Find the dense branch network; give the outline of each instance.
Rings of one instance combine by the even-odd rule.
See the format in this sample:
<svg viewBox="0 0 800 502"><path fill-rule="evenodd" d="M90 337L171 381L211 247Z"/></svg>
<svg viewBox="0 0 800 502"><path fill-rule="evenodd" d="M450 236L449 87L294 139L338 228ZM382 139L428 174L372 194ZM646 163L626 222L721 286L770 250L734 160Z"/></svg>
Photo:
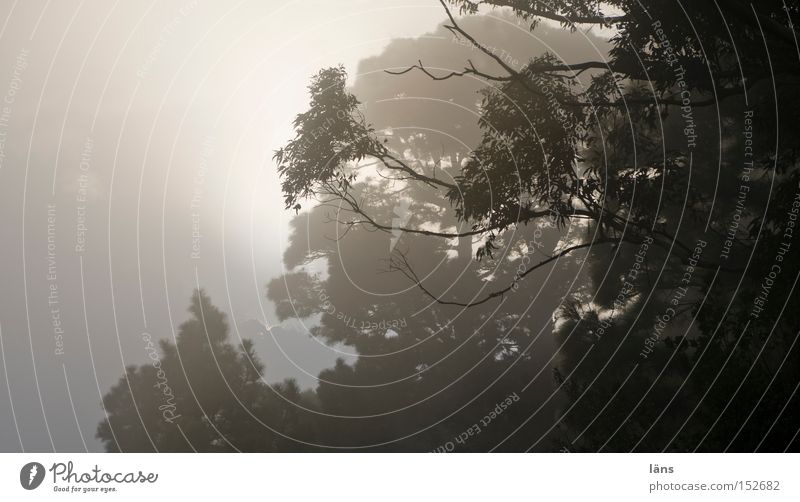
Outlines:
<svg viewBox="0 0 800 502"><path fill-rule="evenodd" d="M498 75L478 68L471 59L462 70L427 68L421 60L406 68L385 70L396 77L417 70L436 82L469 76L494 84L485 90L480 125L484 133L482 142L446 181L410 165L383 142L356 111L357 99L346 92L343 68L322 71L310 88L313 96L311 110L294 121L298 137L276 153L288 207L299 208L298 199L318 195L331 198L323 201L356 217L335 220L349 228L359 225L386 232L399 232L446 239L477 237L484 239L477 256L491 256L495 243L505 231L536 220L548 219L561 226L574 219L587 219L595 230L592 239L565 248L516 277L512 284L473 302L448 301L427 290L403 253L392 257L391 268L400 271L437 303L471 307L502 296L529 273L575 251L600 243L639 244L646 235L667 252L667 258L687 262L693 247L680 240L677 230L669 232L658 211L634 206L637 183L647 185L658 162L643 162L633 153L630 166L615 166L615 182L633 184L633 192L610 190L608 166L588 166L580 151L593 141L608 141L606 125L618 117L637 122L631 128L642 128L641 137L661 135L659 122L674 106L683 111L719 105L722 99L744 94L772 76L754 53L737 52L724 40L705 47L684 37L679 48L670 46L666 35L656 36L660 21L653 22L654 16L667 14L664 6L652 6L645 12L639 3L626 0L608 2L622 14L608 16L585 2L558 0L546 9L543 2L517 0L473 2L466 0L449 0L464 12L475 13L481 5L511 8L523 19L545 18L572 28L589 24L618 30L617 42L608 60L567 63L546 54L517 69L494 50L479 41L459 24L445 0L439 0L449 21L443 27L488 57L503 71ZM378 168L397 174L386 179L406 183L418 182L448 198L463 226L458 231L432 230L379 221L355 194L356 173L366 158L375 159ZM753 26L765 26L780 40L787 40L787 28L753 7L743 36L754 38ZM662 175L688 159L672 152L663 159ZM740 269L698 259L697 266L732 272ZM730 15L745 16L742 5L735 1L725 7ZM503 193L500 203L486 202L486 193ZM575 93L587 71L590 81L585 92ZM516 100L527 108L517 110L507 104ZM673 58L679 51L686 62L678 65ZM705 50L717 52L708 59ZM749 63L746 78L742 67ZM507 126L504 121L524 124Z"/></svg>

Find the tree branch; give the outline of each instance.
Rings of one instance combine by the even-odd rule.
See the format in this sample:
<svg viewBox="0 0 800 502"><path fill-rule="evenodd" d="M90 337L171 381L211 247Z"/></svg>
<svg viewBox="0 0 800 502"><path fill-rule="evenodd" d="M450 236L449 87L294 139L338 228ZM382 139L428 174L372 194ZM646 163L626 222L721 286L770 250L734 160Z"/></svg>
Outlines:
<svg viewBox="0 0 800 502"><path fill-rule="evenodd" d="M493 292L478 300L467 302L450 301L444 300L430 292L422 283L408 262L407 258L403 253L397 252L395 254L401 256L402 266L398 268L394 261L390 262L390 266L392 270L398 270L415 283L416 285L424 294L440 304L458 306L466 308L474 307L485 303L495 298L502 297L514 288L517 283L523 278L532 272L576 250L611 242L618 243L623 241L620 239L600 239L594 241L571 246L530 267L523 272L516 275L513 281L509 285L502 289Z"/></svg>
<svg viewBox="0 0 800 502"><path fill-rule="evenodd" d="M380 160L386 168L401 171L407 173L414 179L422 182L434 188L437 186L451 190L457 189L456 185L419 173L414 170L404 162L390 153L385 149L382 151L373 152L373 156ZM392 165L386 161L387 159L395 163L397 165Z"/></svg>
<svg viewBox="0 0 800 502"><path fill-rule="evenodd" d="M513 79L510 77L499 77L482 72L476 69L472 61L467 59L469 66L462 71L451 71L447 74L438 76L432 73L426 68L424 66L421 60L418 60L418 64L409 67L399 71L387 70L383 70L387 73L393 75L403 75L415 69L420 70L433 80L438 81L446 80L455 77L459 77L467 75L474 75L493 81L507 82Z"/></svg>
<svg viewBox="0 0 800 502"><path fill-rule="evenodd" d="M477 3L501 7L510 7L519 12L522 12L532 17L540 17L563 23L572 24L598 24L608 26L622 22L628 19L628 15L610 16L605 16L599 13L595 15L567 15L551 11L522 6L508 1L498 0L485 0Z"/></svg>

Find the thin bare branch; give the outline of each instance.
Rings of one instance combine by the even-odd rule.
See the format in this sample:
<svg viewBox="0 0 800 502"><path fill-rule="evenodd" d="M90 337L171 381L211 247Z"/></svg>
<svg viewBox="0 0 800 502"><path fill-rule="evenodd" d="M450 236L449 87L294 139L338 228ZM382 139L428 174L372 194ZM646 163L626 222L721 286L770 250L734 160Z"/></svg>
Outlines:
<svg viewBox="0 0 800 502"><path fill-rule="evenodd" d="M415 284L424 294L440 304L457 306L468 308L481 305L495 298L501 298L507 293L513 289L520 280L534 271L574 251L585 248L606 243L618 243L623 242L619 239L600 239L594 241L571 246L532 266L516 276L512 282L504 288L491 293L478 300L467 302L450 301L442 299L428 290L418 277L409 263L407 257L401 252L394 253L401 258L402 265L400 268L393 263L389 264L395 270L399 271L415 283Z"/></svg>
<svg viewBox="0 0 800 502"><path fill-rule="evenodd" d="M474 75L492 81L506 82L512 80L510 76L503 77L491 75L480 71L476 68L471 60L467 61L469 66L462 71L450 71L449 73L437 76L428 70L424 65L420 59L417 64L399 71L387 70L383 70L387 73L393 75L402 75L410 72L416 69L421 71L433 80L438 81L446 80L455 77L461 77L467 75Z"/></svg>

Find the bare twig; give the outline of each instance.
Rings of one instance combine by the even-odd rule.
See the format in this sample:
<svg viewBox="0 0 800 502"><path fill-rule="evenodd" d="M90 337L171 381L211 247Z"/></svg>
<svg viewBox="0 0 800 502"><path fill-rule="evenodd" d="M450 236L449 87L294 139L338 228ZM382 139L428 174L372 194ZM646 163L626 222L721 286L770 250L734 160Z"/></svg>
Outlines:
<svg viewBox="0 0 800 502"><path fill-rule="evenodd" d="M501 298L507 293L512 290L519 281L534 271L574 251L585 248L606 243L620 243L622 239L600 239L594 241L571 246L532 266L516 276L510 284L502 289L492 292L480 299L468 302L449 301L442 299L428 290L424 285L412 268L405 254L396 251L395 255L400 256L401 266L397 266L395 262L391 262L390 266L394 270L399 271L413 282L424 294L440 304L458 306L466 308L474 307L485 303L495 298Z"/></svg>
<svg viewBox="0 0 800 502"><path fill-rule="evenodd" d="M409 67L399 71L389 70L383 70L387 73L393 75L402 75L414 70L417 69L421 71L433 80L439 81L449 79L453 77L459 77L467 75L473 75L481 77L488 80L506 82L512 80L512 78L507 76L505 77L494 76L480 71L476 68L471 60L467 60L469 66L462 71L450 71L449 73L437 76L428 70L423 64L421 60L418 60L418 64Z"/></svg>

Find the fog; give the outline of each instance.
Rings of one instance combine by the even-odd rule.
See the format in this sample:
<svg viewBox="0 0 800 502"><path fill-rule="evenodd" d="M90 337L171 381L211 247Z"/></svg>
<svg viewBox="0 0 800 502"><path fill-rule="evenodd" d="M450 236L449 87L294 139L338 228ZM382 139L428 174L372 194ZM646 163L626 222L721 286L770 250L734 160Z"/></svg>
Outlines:
<svg viewBox="0 0 800 502"><path fill-rule="evenodd" d="M800 6L767 1L744 8L736 2L546 2L442 0L250 0L236 2L99 0L13 1L0 7L0 451L217 452L371 451L786 451L798 448L800 358L795 227L800 210L797 27Z"/></svg>
<svg viewBox="0 0 800 502"><path fill-rule="evenodd" d="M0 90L3 100L0 182L0 277L3 384L0 394L0 451L76 451L100 449L93 432L102 416L101 397L129 365L146 361L141 333L170 338L185 314L191 291L200 285L229 316L234 334L253 338L266 363L265 380L295 376L303 387L315 386L314 374L334 363L336 355L301 331L274 330L274 340L263 327L274 323L273 309L264 296L264 284L282 271L281 258L292 213L284 211L271 153L289 136L293 116L305 106L307 78L321 67L341 63L354 71L360 59L378 53L394 37L415 36L433 28L443 17L439 4L415 1L220 2L184 1L134 2L89 0L5 2L0 8Z"/></svg>

